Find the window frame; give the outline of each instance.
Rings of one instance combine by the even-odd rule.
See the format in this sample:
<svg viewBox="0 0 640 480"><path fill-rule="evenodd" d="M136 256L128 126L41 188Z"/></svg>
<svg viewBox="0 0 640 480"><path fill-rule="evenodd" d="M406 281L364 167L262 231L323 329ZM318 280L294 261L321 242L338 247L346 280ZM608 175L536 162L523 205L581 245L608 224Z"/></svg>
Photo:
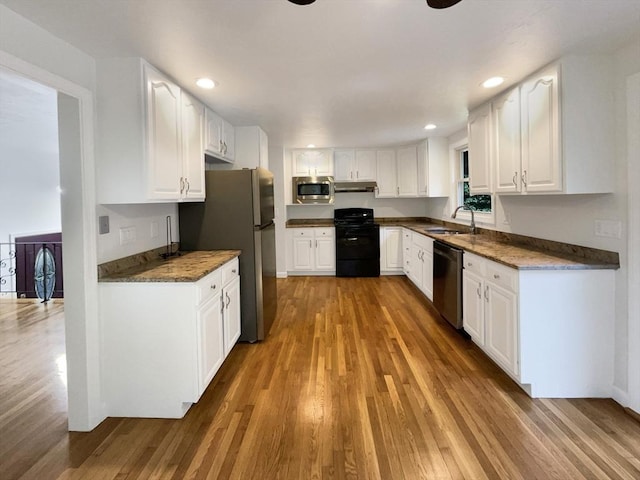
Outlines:
<svg viewBox="0 0 640 480"><path fill-rule="evenodd" d="M466 138L450 145L454 175L455 180L450 204L451 208L450 215L452 215L456 208L463 204L463 183L468 182L468 178L463 178L462 165L462 152L468 151L468 139ZM495 225L495 221L496 199L495 194L490 194L491 200L491 212L486 212L474 211L475 221L476 225ZM451 219L455 221L459 219L471 223L471 213L467 210L460 210L456 215L456 219Z"/></svg>

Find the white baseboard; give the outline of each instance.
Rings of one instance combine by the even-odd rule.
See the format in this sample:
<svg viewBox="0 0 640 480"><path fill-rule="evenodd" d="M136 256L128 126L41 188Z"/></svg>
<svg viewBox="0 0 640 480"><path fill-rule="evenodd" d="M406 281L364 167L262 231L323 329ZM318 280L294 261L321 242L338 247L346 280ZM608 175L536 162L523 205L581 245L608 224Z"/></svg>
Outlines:
<svg viewBox="0 0 640 480"><path fill-rule="evenodd" d="M276 274L276 278L287 278L288 276L287 272L277 272Z"/></svg>

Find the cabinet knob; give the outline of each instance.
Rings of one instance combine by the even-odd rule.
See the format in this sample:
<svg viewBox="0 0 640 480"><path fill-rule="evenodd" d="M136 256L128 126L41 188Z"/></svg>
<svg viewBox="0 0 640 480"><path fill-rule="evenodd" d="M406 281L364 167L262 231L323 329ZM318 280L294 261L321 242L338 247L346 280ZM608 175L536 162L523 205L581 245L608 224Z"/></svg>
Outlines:
<svg viewBox="0 0 640 480"><path fill-rule="evenodd" d="M237 273L236 269L232 269L232 273L235 273L233 274Z"/></svg>
<svg viewBox="0 0 640 480"><path fill-rule="evenodd" d="M210 289L212 290L214 290L218 287L214 284L211 284Z"/></svg>
<svg viewBox="0 0 640 480"><path fill-rule="evenodd" d="M500 275L496 274L493 275L494 279L499 279L500 277Z"/></svg>
<svg viewBox="0 0 640 480"><path fill-rule="evenodd" d="M469 263L468 261L467 266L471 267L473 265L470 261Z"/></svg>

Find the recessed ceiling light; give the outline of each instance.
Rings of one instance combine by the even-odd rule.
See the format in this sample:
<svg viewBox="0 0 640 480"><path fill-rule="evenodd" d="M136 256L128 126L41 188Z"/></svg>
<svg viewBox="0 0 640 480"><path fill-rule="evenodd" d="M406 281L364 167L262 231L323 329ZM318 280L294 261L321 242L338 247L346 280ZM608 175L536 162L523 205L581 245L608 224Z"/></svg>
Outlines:
<svg viewBox="0 0 640 480"><path fill-rule="evenodd" d="M425 125L424 129L427 130L432 130L437 128L438 127L434 124L430 123L430 124Z"/></svg>
<svg viewBox="0 0 640 480"><path fill-rule="evenodd" d="M307 148L314 148L317 147L313 144L309 144L308 143Z"/></svg>
<svg viewBox="0 0 640 480"><path fill-rule="evenodd" d="M206 89L213 89L216 85L216 83L212 80L208 78L201 78L196 81L196 85L201 88Z"/></svg>
<svg viewBox="0 0 640 480"><path fill-rule="evenodd" d="M483 88L493 88L500 85L504 82L504 78L502 77L491 77L482 83Z"/></svg>

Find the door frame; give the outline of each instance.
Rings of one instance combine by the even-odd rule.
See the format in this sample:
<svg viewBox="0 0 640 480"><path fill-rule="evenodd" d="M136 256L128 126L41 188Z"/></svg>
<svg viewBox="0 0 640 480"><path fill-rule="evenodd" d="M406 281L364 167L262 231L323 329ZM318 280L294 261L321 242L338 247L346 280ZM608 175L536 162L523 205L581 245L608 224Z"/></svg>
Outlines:
<svg viewBox="0 0 640 480"><path fill-rule="evenodd" d="M640 111L636 108L640 103L640 71L627 77L626 87L627 123L628 206L628 241L627 245L628 259L628 280L627 287L628 309L628 360L627 365L628 387L628 407L636 412L640 413L640 358L640 297L636 294L640 289L640 251L633 247L640 245L640 192L637 187L640 183L640 121Z"/></svg>
<svg viewBox="0 0 640 480"><path fill-rule="evenodd" d="M68 428L72 431L91 431L105 418L101 395L99 325L98 318L96 206L94 144L94 97L91 91L66 79L0 50L0 67L54 89L58 92L58 116L61 153L60 157L61 205L63 241L63 260L66 291L65 300L65 322L68 404Z"/></svg>

